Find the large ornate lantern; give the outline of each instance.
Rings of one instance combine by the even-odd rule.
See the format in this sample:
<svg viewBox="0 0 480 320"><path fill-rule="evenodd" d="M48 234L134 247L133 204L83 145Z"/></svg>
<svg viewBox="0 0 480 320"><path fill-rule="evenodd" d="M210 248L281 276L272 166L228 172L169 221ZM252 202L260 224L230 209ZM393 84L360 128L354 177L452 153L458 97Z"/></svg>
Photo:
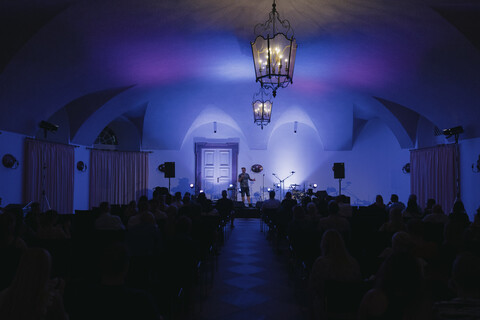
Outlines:
<svg viewBox="0 0 480 320"><path fill-rule="evenodd" d="M272 100L272 95L268 92L262 88L258 92L254 94L253 99L252 105L253 107L254 121L257 125L261 126L261 129L269 123L270 123L273 104Z"/></svg>
<svg viewBox="0 0 480 320"><path fill-rule="evenodd" d="M272 6L272 10L269 15L269 19L264 23L257 24L254 30L256 38L254 42L251 42L256 78L261 84L262 88L272 89L275 98L277 88L285 88L290 83L292 83L297 46L293 31L288 20L281 20L279 14L276 10L276 5L274 0Z"/></svg>

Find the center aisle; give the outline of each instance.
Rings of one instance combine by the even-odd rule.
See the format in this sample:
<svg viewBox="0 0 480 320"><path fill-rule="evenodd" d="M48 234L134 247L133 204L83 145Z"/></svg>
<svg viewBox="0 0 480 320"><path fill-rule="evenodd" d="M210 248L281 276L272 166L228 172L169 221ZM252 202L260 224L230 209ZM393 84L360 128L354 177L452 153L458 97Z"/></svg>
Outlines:
<svg viewBox="0 0 480 320"><path fill-rule="evenodd" d="M294 294L294 289L289 277L284 257L275 253L264 233L260 232L260 224L259 219L235 219L235 228L229 230L229 234L218 258L218 268L214 276L213 286L209 291L208 295L196 312L195 319L206 320L246 319L250 320L265 319L294 319L298 320L307 319L307 312L297 301Z"/></svg>

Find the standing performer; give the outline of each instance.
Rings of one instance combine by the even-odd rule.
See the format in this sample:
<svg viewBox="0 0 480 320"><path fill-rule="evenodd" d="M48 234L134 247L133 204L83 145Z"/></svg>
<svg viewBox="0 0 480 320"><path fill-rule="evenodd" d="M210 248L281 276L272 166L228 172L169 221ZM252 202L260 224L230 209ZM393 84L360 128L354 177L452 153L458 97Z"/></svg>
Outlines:
<svg viewBox="0 0 480 320"><path fill-rule="evenodd" d="M248 181L255 181L255 179L251 179L248 173L246 173L246 169L247 168L243 167L241 168L242 172L238 178L238 182L240 182L242 200L243 204L245 200L245 193L247 196L247 200L250 207L252 207L250 196L249 187Z"/></svg>

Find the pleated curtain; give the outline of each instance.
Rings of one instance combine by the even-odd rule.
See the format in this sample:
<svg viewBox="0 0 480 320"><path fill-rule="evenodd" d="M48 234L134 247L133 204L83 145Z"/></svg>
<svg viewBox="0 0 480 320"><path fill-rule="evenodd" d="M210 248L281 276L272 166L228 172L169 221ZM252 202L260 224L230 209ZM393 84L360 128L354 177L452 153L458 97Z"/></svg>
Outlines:
<svg viewBox="0 0 480 320"><path fill-rule="evenodd" d="M411 178L411 192L417 195L418 204L423 208L425 206L427 199L432 198L436 200L436 203L441 205L446 215L451 212L457 193L457 189L456 185L457 179L456 161L459 161L459 156L456 144L449 144L415 150L411 150L410 154Z"/></svg>
<svg viewBox="0 0 480 320"><path fill-rule="evenodd" d="M140 196L147 195L148 185L148 154L144 152L127 152L96 150L91 150L90 173L90 189L89 200L90 208L98 206L101 202L106 201L112 204L126 204L133 200L137 201Z"/></svg>
<svg viewBox="0 0 480 320"><path fill-rule="evenodd" d="M74 185L74 146L53 143L29 139L25 139L25 154L23 196L25 203L34 202L40 202L43 212L51 208L59 213L73 213Z"/></svg>

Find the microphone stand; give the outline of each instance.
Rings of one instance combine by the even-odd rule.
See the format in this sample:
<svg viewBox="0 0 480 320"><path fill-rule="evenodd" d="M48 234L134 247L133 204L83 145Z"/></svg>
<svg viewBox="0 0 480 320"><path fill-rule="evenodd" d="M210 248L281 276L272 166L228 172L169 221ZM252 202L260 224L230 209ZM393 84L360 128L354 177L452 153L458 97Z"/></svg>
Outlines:
<svg viewBox="0 0 480 320"><path fill-rule="evenodd" d="M281 196L282 190L282 180L274 173L271 174L276 177L279 181L280 189L280 194L279 196ZM282 198L280 197L280 201L282 201Z"/></svg>
<svg viewBox="0 0 480 320"><path fill-rule="evenodd" d="M296 172L292 171L291 174L284 178L283 180L279 178L278 177L274 172L273 175L279 180L280 184L280 188L281 198L280 200L282 200L284 196L283 194L284 188L284 182Z"/></svg>
<svg viewBox="0 0 480 320"><path fill-rule="evenodd" d="M263 174L262 181L262 201L265 201L265 193L264 195L265 191L265 174Z"/></svg>

